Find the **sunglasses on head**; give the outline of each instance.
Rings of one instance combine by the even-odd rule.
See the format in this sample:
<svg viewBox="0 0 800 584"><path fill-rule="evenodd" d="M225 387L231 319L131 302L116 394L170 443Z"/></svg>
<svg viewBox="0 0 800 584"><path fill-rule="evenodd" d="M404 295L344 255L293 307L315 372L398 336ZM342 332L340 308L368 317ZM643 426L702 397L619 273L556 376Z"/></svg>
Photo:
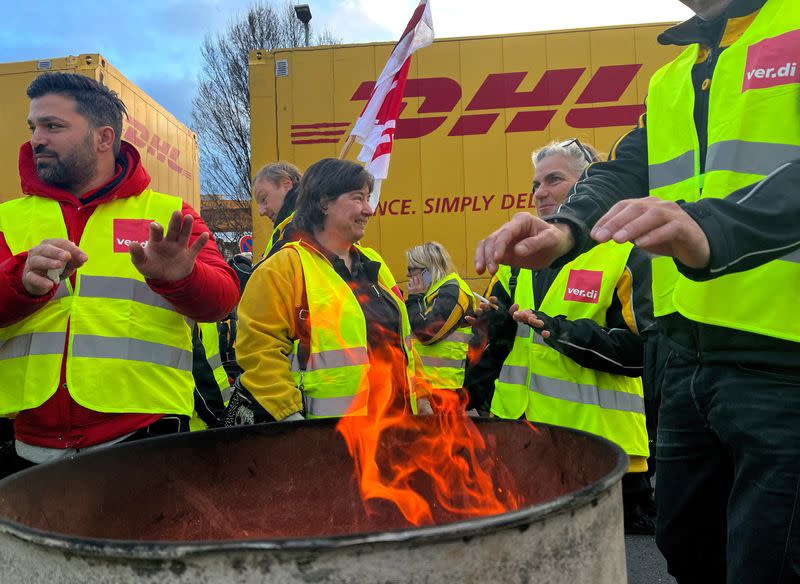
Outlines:
<svg viewBox="0 0 800 584"><path fill-rule="evenodd" d="M566 148L573 144L577 146L583 155L584 159L590 164L598 161L597 157L594 155L582 144L578 138L574 138L558 144L559 147Z"/></svg>

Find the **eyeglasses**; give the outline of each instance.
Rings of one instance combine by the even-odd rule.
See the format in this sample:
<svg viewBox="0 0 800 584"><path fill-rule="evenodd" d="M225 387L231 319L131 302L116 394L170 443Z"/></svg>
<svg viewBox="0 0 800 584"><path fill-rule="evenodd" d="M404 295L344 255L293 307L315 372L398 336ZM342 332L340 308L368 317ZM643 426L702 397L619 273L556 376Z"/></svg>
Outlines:
<svg viewBox="0 0 800 584"><path fill-rule="evenodd" d="M594 155L589 151L587 147L582 144L578 138L574 138L558 144L558 146L563 148L567 148L574 143L579 149L588 163L591 164L600 160Z"/></svg>
<svg viewBox="0 0 800 584"><path fill-rule="evenodd" d="M406 277L410 277L418 273L420 274L426 271L427 269L428 268L412 267L408 266L410 267L407 267L407 272Z"/></svg>

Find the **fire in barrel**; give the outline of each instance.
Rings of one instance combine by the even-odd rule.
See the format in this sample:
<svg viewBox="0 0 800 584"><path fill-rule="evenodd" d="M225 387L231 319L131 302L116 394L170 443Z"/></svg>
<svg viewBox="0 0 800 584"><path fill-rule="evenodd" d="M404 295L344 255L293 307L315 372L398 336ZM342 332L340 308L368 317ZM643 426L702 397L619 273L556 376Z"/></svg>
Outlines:
<svg viewBox="0 0 800 584"><path fill-rule="evenodd" d="M540 427L535 431L522 422L481 419L474 423L452 413L427 418L406 416L402 424L388 429L375 420L368 430L327 420L253 426L178 435L130 444L25 471L0 483L0 554L5 582L137 582L146 575L160 582L230 582L295 582L589 582L618 584L626 579L619 482L628 462L621 449L599 438L560 428ZM464 472L444 471L447 458ZM339 432L358 436L349 447ZM362 469L356 474L350 449ZM450 436L441 426L453 425Z"/></svg>

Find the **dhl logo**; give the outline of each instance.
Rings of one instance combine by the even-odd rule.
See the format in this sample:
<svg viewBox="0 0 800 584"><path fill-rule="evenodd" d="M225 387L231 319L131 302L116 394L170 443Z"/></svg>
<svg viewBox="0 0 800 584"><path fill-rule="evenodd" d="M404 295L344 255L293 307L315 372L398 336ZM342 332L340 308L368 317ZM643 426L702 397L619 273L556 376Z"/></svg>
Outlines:
<svg viewBox="0 0 800 584"><path fill-rule="evenodd" d="M408 104L403 102L395 133L395 139L412 139L426 136L444 127L450 136L482 135L489 132L505 109L520 109L505 129L505 133L536 132L545 130L586 72L586 67L546 70L531 91L519 91L529 72L489 73L461 114L449 128L445 123L462 99L462 88L456 80L446 77L436 77L408 79L404 96L422 98L415 118L402 118L402 112ZM644 111L644 105L608 105L620 100L641 68L641 64L601 66L596 70L566 115L566 124L573 128L584 129L635 125L639 117ZM321 123L291 125L292 144L338 143L350 126L350 122L319 122ZM367 101L374 86L374 80L361 83L352 96L350 101Z"/></svg>
<svg viewBox="0 0 800 584"><path fill-rule="evenodd" d="M180 150L156 134L151 132L144 124L129 115L128 120L129 124L124 133L124 140L134 145L142 152L146 151L148 155L155 156L160 163L166 163L171 170L188 179L192 178L192 173L181 167L177 162L180 156Z"/></svg>

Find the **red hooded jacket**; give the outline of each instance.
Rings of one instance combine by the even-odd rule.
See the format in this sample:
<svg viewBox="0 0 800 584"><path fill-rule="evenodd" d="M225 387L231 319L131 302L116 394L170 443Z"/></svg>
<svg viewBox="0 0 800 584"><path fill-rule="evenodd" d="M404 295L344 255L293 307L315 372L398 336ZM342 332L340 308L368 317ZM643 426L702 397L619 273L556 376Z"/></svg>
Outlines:
<svg viewBox="0 0 800 584"><path fill-rule="evenodd" d="M159 419L162 415L101 413L84 408L73 400L65 383L66 349L62 362L60 382L55 394L39 407L19 413L14 422L16 439L31 445L53 448L81 448L105 442L145 427ZM96 207L114 199L137 196L150 184L150 176L141 164L139 152L131 145L123 141L114 178L104 186L77 199L70 193L42 181L37 174L30 144L26 143L20 148L19 167L22 189L25 194L50 198L59 202L70 241L78 244L90 216ZM239 284L233 271L225 262L212 238L206 244L197 257L192 273L184 279L172 282L147 279L151 289L165 298L183 315L200 322L218 321L231 311L239 300ZM28 252L13 255L0 232L0 327L9 326L32 314L54 296L57 286L40 298L30 295L22 285L22 275ZM198 214L184 202L183 213L195 217L189 244L208 229ZM108 380L110 388L114 380Z"/></svg>

